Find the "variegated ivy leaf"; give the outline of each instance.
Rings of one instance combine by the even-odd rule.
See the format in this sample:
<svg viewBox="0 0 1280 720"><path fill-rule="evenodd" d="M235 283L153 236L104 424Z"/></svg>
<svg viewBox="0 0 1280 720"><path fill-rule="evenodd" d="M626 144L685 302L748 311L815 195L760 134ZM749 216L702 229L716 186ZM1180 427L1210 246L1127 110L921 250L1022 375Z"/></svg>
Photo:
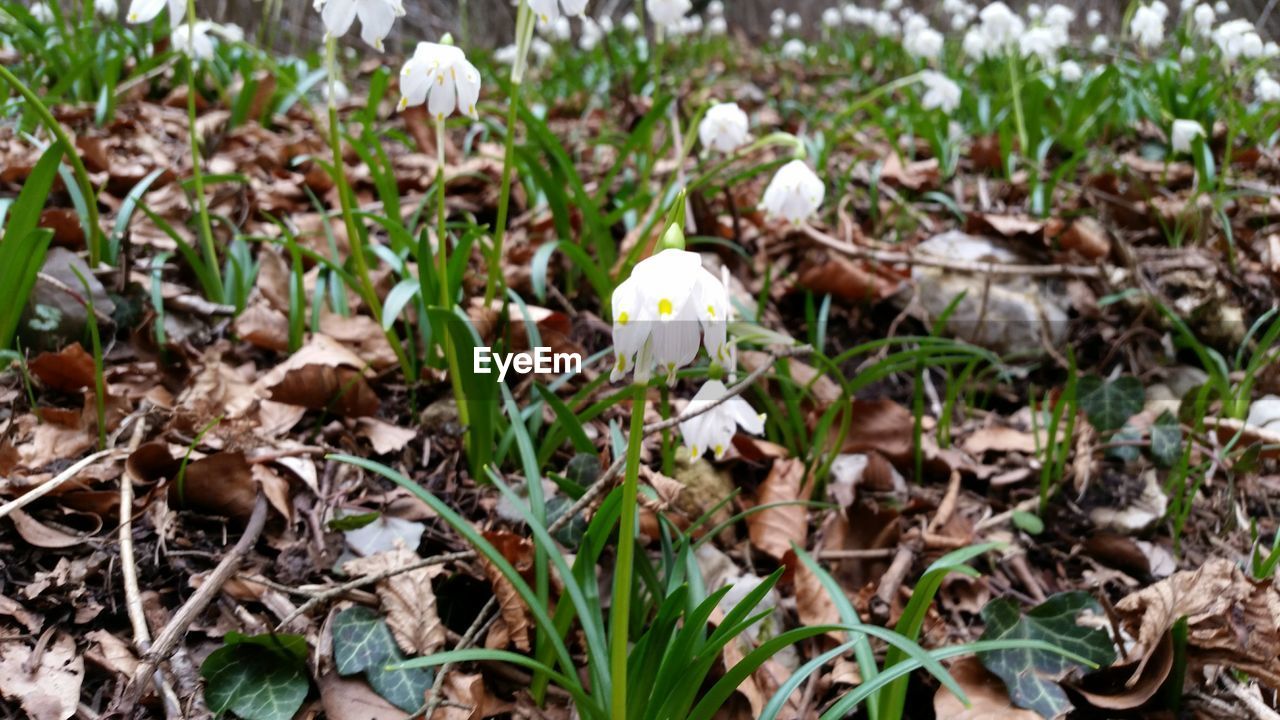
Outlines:
<svg viewBox="0 0 1280 720"><path fill-rule="evenodd" d="M373 610L363 607L352 607L338 614L333 623L333 649L336 668L340 675L351 675L363 672L371 687L382 697L406 712L414 712L423 705L425 694L434 680L434 671L430 669L414 669L392 670L387 667L405 660L385 621Z"/></svg>

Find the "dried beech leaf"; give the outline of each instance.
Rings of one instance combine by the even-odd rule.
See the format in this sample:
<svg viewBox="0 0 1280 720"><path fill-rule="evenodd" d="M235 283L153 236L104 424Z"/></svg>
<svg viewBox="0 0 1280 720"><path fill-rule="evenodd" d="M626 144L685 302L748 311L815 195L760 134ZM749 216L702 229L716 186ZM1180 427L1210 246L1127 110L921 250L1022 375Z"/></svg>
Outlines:
<svg viewBox="0 0 1280 720"><path fill-rule="evenodd" d="M792 504L763 510L746 517L751 544L758 549L780 560L791 550L792 542L803 548L807 537L808 507L802 504ZM812 488L811 484L805 482L805 470L803 462L797 459L780 459L774 462L769 474L757 492L756 505L764 505L787 501L807 500Z"/></svg>
<svg viewBox="0 0 1280 720"><path fill-rule="evenodd" d="M428 655L443 647L446 638L445 629L438 616L436 599L431 579L440 572L440 566L430 566L411 571L398 573L377 583L376 590L388 624L397 643L406 654L411 656ZM405 549L398 549L369 557L354 559L344 564L344 570L350 575L367 575L408 566L420 559L416 553Z"/></svg>

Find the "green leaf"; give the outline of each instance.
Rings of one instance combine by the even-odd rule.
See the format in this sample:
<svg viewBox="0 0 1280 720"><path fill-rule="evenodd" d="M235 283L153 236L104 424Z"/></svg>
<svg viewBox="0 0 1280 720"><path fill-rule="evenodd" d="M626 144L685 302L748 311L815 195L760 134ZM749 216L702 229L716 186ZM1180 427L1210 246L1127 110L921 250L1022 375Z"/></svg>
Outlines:
<svg viewBox="0 0 1280 720"><path fill-rule="evenodd" d="M1083 591L1058 593L1022 616L1015 600L1004 598L993 600L984 607L981 614L987 626L981 640L1025 639L1046 642L1100 665L1108 665L1115 659L1114 649L1106 631L1078 625L1075 617L1088 609L1101 615L1101 609L1093 598ZM983 653L979 656L984 666L1004 681L1013 702L1018 706L1033 710L1047 718L1055 718L1069 711L1073 706L1057 682L1073 669L1087 667L1077 661L1053 653L1032 649L1010 649Z"/></svg>
<svg viewBox="0 0 1280 720"><path fill-rule="evenodd" d="M1013 524L1025 532L1032 535L1038 535L1044 531L1044 524L1042 519L1035 514L1024 511L1014 511L1011 517Z"/></svg>
<svg viewBox="0 0 1280 720"><path fill-rule="evenodd" d="M247 636L233 632L226 636L223 647L210 654L201 667L201 674L205 681L205 701L214 713L221 714L229 711L246 720L290 720L304 701L310 688L305 666L306 648L305 639L297 635L271 635Z"/></svg>
<svg viewBox="0 0 1280 720"><path fill-rule="evenodd" d="M1182 428L1178 421L1167 409L1156 420L1150 429L1150 448L1153 459L1162 466L1167 467L1172 466L1178 459L1182 452Z"/></svg>
<svg viewBox="0 0 1280 720"><path fill-rule="evenodd" d="M434 671L417 668L388 668L403 663L405 659L382 618L373 610L363 607L354 607L337 614L333 624L333 650L336 669L340 675L351 675L363 672L371 686L379 695L406 712L413 712L421 707L425 694L434 680Z"/></svg>
<svg viewBox="0 0 1280 720"><path fill-rule="evenodd" d="M366 526L377 520L380 516L379 511L374 511L366 513L347 515L331 519L328 523L329 529L334 531L343 532L357 530Z"/></svg>
<svg viewBox="0 0 1280 720"><path fill-rule="evenodd" d="M1131 377L1120 377L1113 380L1107 380L1094 376L1087 376L1079 379L1079 406L1086 414L1091 424L1098 430L1103 432L1119 429L1132 416L1142 410L1145 397L1143 386L1138 379Z"/></svg>

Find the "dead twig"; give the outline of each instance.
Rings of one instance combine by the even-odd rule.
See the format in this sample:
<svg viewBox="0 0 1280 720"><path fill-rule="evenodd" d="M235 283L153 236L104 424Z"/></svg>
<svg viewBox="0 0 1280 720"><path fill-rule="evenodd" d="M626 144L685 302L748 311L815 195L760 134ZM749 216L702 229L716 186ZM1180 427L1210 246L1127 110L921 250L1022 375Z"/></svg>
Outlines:
<svg viewBox="0 0 1280 720"><path fill-rule="evenodd" d="M489 625L496 616L493 612L497 605L497 595L491 597L468 629L454 648L456 650L462 650L473 644L479 636ZM430 693L430 699L419 712L414 714L411 718L421 717L425 720L430 720L436 711L444 701L443 688L446 675L451 671L455 664L451 662L441 666L435 677Z"/></svg>
<svg viewBox="0 0 1280 720"><path fill-rule="evenodd" d="M66 469L50 480L40 485L29 492L7 503L0 507L0 518L4 518L14 511L18 510L48 494L73 479L81 471L98 460L108 456L118 456L118 451L111 449L106 449L87 456Z"/></svg>

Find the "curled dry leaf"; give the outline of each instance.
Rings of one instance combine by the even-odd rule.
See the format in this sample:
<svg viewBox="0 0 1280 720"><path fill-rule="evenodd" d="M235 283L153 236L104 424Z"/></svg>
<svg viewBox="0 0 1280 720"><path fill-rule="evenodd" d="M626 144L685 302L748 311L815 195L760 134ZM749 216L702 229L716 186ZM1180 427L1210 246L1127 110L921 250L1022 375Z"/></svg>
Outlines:
<svg viewBox="0 0 1280 720"><path fill-rule="evenodd" d="M500 616L507 628L511 640L520 651L529 651L531 647L529 636L532 625L527 607L515 588L492 563L482 557L481 562L492 585L499 604ZM533 546L530 540L506 531L489 531L482 534L517 571L524 575L533 568Z"/></svg>
<svg viewBox="0 0 1280 720"><path fill-rule="evenodd" d="M416 437L417 430L409 428L402 428L384 421L368 417L361 417L356 422L356 434L369 440L375 453L382 455L398 452Z"/></svg>
<svg viewBox="0 0 1280 720"><path fill-rule="evenodd" d="M30 720L65 720L76 714L84 672L84 659L77 651L75 641L67 634L59 633L37 656L36 650L25 642L16 640L0 643L0 696L19 704Z"/></svg>
<svg viewBox="0 0 1280 720"><path fill-rule="evenodd" d="M1115 607L1124 627L1138 638L1129 656L1140 663L1133 674L1138 676L1153 659L1164 636L1179 618L1186 616L1188 625L1187 655L1190 666L1217 665L1247 673L1274 689L1280 689L1280 666L1275 662L1280 653L1280 592L1271 581L1256 581L1248 577L1230 560L1210 559L1197 570L1179 572L1156 584L1123 598Z"/></svg>
<svg viewBox="0 0 1280 720"><path fill-rule="evenodd" d="M890 152L884 161L880 174L882 180L898 187L918 191L927 188L936 187L940 177L940 170L938 158L929 158L904 164L896 152Z"/></svg>
<svg viewBox="0 0 1280 720"><path fill-rule="evenodd" d="M407 655L428 655L443 647L446 638L445 629L438 615L436 598L431 580L441 572L441 566L436 565L398 573L377 583L376 590L389 627L398 645ZM402 548L367 557L351 560L344 564L344 570L352 576L378 573L407 566L421 559L415 552Z"/></svg>
<svg viewBox="0 0 1280 720"><path fill-rule="evenodd" d="M1129 710L1143 705L1157 693L1168 677L1174 665L1175 655L1171 633L1165 633L1148 662L1132 663L1106 668L1087 675L1075 689L1094 707L1111 710Z"/></svg>
<svg viewBox="0 0 1280 720"><path fill-rule="evenodd" d="M961 659L948 668L950 673L963 690L969 701L968 707L945 686L939 688L935 694L933 703L936 717L951 720L1042 720L1039 714L1013 705L1002 681L995 675L986 669L978 659L970 657Z"/></svg>
<svg viewBox="0 0 1280 720"><path fill-rule="evenodd" d="M28 368L31 373L47 386L65 392L74 392L95 386L95 365L93 357L77 342L69 345L57 352L43 352L28 363Z"/></svg>
<svg viewBox="0 0 1280 720"><path fill-rule="evenodd" d="M864 262L855 262L840 256L831 256L823 262L810 266L800 273L798 280L799 286L816 293L832 295L851 302L880 301L894 294L901 285L901 278L888 277L887 271Z"/></svg>
<svg viewBox="0 0 1280 720"><path fill-rule="evenodd" d="M380 404L379 399L365 379L362 371L367 365L361 358L335 340L323 334L316 334L305 346L286 361L269 372L258 381L258 387L264 389L274 401L316 410L324 410L351 417L370 416L375 414Z"/></svg>
<svg viewBox="0 0 1280 720"><path fill-rule="evenodd" d="M806 505L798 503L769 508L750 515L746 519L750 540L754 547L780 560L790 551L792 542L803 548L807 537L808 509ZM813 485L805 482L805 470L803 462L797 459L779 459L774 462L769 474L759 488L756 498L756 505L765 505L782 502L808 500Z"/></svg>

